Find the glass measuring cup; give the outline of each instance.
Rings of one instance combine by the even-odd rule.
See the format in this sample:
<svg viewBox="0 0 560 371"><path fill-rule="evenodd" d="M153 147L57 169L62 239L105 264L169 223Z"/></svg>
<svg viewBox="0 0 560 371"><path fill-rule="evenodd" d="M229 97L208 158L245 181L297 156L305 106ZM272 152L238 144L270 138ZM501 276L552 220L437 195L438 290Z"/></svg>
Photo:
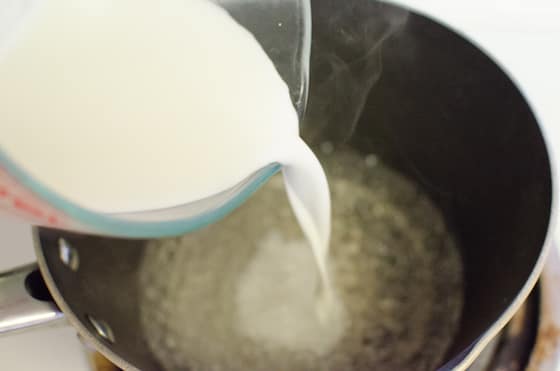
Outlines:
<svg viewBox="0 0 560 371"><path fill-rule="evenodd" d="M301 119L303 115L307 100L308 80L311 38L311 15L310 0L212 0L228 11L233 18L253 34L275 65L279 73L290 89L291 97Z"/></svg>
<svg viewBox="0 0 560 371"><path fill-rule="evenodd" d="M0 148L0 212L17 215L34 224L64 229L119 236L138 237L158 237L185 233L209 224L224 216L238 206L260 186L280 169L280 164L274 163L256 171L236 186L201 200L168 208L128 213L102 213L91 211L65 199L63 195L57 194L33 177L22 168ZM309 0L216 0L215 2L227 10L237 22L247 28L261 44L288 85L295 106L301 118L304 111L307 96L308 68L310 49L310 31L311 25ZM3 50L13 42L12 37L19 26L33 10L37 0L3 0L0 4L0 64Z"/></svg>

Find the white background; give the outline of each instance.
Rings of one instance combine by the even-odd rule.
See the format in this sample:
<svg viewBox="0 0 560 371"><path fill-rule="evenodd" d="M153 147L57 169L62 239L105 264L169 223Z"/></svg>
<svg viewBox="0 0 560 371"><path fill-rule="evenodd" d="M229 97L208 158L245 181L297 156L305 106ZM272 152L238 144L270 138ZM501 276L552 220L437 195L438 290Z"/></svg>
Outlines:
<svg viewBox="0 0 560 371"><path fill-rule="evenodd" d="M462 1L440 0L401 0L394 3L403 4L439 20L465 35L494 57L510 74L519 85L532 105L548 137L551 149L556 153L560 145L560 74L560 2L552 0L515 1L511 0L476 0ZM88 370L85 356L73 329L61 327L0 338L0 369L28 371L36 370L55 371L75 371ZM29 232L29 227L0 218L0 270L24 263L34 261Z"/></svg>

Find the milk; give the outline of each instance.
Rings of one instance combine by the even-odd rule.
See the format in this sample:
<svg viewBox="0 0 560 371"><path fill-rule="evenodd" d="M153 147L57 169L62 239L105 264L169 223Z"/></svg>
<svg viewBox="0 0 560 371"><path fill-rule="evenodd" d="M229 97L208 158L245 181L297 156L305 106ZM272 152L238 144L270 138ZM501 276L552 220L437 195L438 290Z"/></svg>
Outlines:
<svg viewBox="0 0 560 371"><path fill-rule="evenodd" d="M281 162L290 202L315 255L324 285L328 280L326 264L330 229L330 201L326 177L317 159L298 135L298 120L287 87L254 37L234 21L227 13L206 0L44 0L39 2L33 13L13 36L11 45L0 49L0 148L31 175L49 188L71 201L91 210L108 213L147 210L179 205L206 197L232 187L258 169L273 162Z"/></svg>

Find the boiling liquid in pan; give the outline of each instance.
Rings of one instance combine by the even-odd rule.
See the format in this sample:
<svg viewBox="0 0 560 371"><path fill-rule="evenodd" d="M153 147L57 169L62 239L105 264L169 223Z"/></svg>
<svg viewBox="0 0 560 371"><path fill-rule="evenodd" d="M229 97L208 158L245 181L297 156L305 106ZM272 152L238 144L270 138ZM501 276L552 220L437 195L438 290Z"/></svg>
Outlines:
<svg viewBox="0 0 560 371"><path fill-rule="evenodd" d="M334 293L341 300L333 308L339 319L322 326L310 313L318 277L313 267L314 257L290 209L281 177L274 178L229 217L196 233L177 238L150 242L140 270L140 308L144 334L163 369L177 371L246 371L433 370L442 358L457 328L463 297L461 261L457 247L438 210L416 185L384 165L374 156L362 156L351 150L330 151L331 146L326 145L327 152L320 157L330 181L333 207L330 271Z"/></svg>

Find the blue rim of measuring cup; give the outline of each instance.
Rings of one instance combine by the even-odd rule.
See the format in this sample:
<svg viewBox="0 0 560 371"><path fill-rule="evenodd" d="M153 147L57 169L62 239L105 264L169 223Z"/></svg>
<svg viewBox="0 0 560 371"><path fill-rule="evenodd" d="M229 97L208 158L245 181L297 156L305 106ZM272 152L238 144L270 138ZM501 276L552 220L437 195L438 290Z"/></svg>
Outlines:
<svg viewBox="0 0 560 371"><path fill-rule="evenodd" d="M236 195L230 200L218 208L202 213L197 216L164 221L134 221L121 218L116 214L106 214L94 212L84 208L62 197L35 179L15 163L7 154L0 150L0 163L8 173L26 188L60 212L84 225L87 229L87 233L103 234L122 237L141 238L154 238L184 234L203 227L224 217L238 207L245 201L269 179L281 169L280 163L273 163L259 170L255 177Z"/></svg>

